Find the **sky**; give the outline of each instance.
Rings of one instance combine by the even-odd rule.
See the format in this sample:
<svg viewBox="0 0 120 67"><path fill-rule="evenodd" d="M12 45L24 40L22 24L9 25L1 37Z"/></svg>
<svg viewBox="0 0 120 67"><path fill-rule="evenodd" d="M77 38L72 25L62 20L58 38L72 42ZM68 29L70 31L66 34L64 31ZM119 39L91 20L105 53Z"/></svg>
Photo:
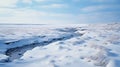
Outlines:
<svg viewBox="0 0 120 67"><path fill-rule="evenodd" d="M116 22L120 23L120 0L1 0L0 3L0 23L6 23L13 24L11 23L22 24L72 24L91 23L111 23Z"/></svg>

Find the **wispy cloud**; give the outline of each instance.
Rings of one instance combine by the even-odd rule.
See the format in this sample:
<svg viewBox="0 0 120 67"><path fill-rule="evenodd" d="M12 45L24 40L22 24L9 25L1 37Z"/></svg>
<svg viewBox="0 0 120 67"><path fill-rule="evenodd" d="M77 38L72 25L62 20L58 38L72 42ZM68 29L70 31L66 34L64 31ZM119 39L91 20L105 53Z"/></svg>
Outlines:
<svg viewBox="0 0 120 67"><path fill-rule="evenodd" d="M33 0L21 0L22 3L28 4L32 4L33 2Z"/></svg>
<svg viewBox="0 0 120 67"><path fill-rule="evenodd" d="M118 0L71 0L74 2L80 2L84 1L88 2L86 1L90 2L88 1L93 2L110 2L108 3L113 2L120 1Z"/></svg>
<svg viewBox="0 0 120 67"><path fill-rule="evenodd" d="M98 12L100 13L95 13L83 14L79 14L78 17L79 22L88 23L104 23L115 22L119 22L120 21L120 17L118 16L120 16L120 12Z"/></svg>
<svg viewBox="0 0 120 67"><path fill-rule="evenodd" d="M118 0L92 0L90 1L97 2L110 2L108 3L112 2L120 1Z"/></svg>
<svg viewBox="0 0 120 67"><path fill-rule="evenodd" d="M28 3L35 2L39 3L44 2L62 2L64 0L20 0L24 3Z"/></svg>
<svg viewBox="0 0 120 67"><path fill-rule="evenodd" d="M40 2L59 2L63 0L35 0L33 1Z"/></svg>
<svg viewBox="0 0 120 67"><path fill-rule="evenodd" d="M65 23L69 21L67 20L74 18L74 15L70 14L65 14L67 13L63 14L65 13L51 13L53 12L49 13L51 12L45 12L44 10L44 12L36 10L28 9L28 8L14 9L8 9L2 8L4 9L0 10L1 12L0 13L5 15L3 16L5 17L1 16L3 17L0 17L0 21L4 23L8 22L13 23L47 23L47 24L55 22L54 23L56 22L54 21L59 21L60 24L60 20L62 24L62 22ZM10 16L5 16L8 15Z"/></svg>
<svg viewBox="0 0 120 67"><path fill-rule="evenodd" d="M19 1L17 0L4 0L0 1L0 7L13 7L17 5L15 4Z"/></svg>
<svg viewBox="0 0 120 67"><path fill-rule="evenodd" d="M39 7L46 8L67 8L69 6L65 4L50 4L48 5L43 5Z"/></svg>
<svg viewBox="0 0 120 67"><path fill-rule="evenodd" d="M120 5L92 5L94 6L83 7L85 8L80 9L80 11L87 12L96 12L104 10L107 10L112 9L110 10L120 9L120 6L119 8Z"/></svg>
<svg viewBox="0 0 120 67"><path fill-rule="evenodd" d="M115 22L120 21L119 19L120 15L120 9L119 0L68 0L70 1L64 0L1 0L0 5L0 23L50 23L48 24L55 23L82 23L87 22L85 23L102 22Z"/></svg>

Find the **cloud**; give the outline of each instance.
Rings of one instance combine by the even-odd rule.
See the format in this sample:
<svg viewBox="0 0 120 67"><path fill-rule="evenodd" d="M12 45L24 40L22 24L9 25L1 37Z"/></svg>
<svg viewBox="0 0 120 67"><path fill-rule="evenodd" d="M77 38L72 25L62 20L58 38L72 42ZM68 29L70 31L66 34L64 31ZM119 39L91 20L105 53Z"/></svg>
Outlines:
<svg viewBox="0 0 120 67"><path fill-rule="evenodd" d="M103 23L116 22L120 22L120 12L98 12L100 13L95 13L83 14L79 14L78 17L79 22L88 23Z"/></svg>
<svg viewBox="0 0 120 67"><path fill-rule="evenodd" d="M120 6L119 8L120 5L93 5L94 6L90 6L80 9L80 11L85 12L99 12L99 11L113 9L111 10L120 9Z"/></svg>
<svg viewBox="0 0 120 67"><path fill-rule="evenodd" d="M33 1L40 2L61 2L65 0L35 0Z"/></svg>
<svg viewBox="0 0 120 67"><path fill-rule="evenodd" d="M61 23L72 22L72 20L70 21L68 20L74 18L74 16L70 14L56 13L52 12L54 13L46 12L44 10L44 12L36 10L28 9L28 8L10 9L6 8L8 9L3 8L0 13L5 15L4 16L0 17L0 21L4 23L9 23L7 22L12 23L34 23L45 24L43 23L47 24L51 23L49 24L56 23ZM9 16L6 16L7 15Z"/></svg>
<svg viewBox="0 0 120 67"><path fill-rule="evenodd" d="M22 8L26 7L31 8L37 8L35 9L44 8L61 8L62 7L67 8L69 6L67 4L63 4L62 0L19 0L18 4L17 2L17 6L18 6Z"/></svg>
<svg viewBox="0 0 120 67"><path fill-rule="evenodd" d="M22 0L23 3L31 3L35 2L37 3L50 2L62 2L62 0Z"/></svg>
<svg viewBox="0 0 120 67"><path fill-rule="evenodd" d="M74 2L80 2L82 0L71 0Z"/></svg>
<svg viewBox="0 0 120 67"><path fill-rule="evenodd" d="M32 0L22 0L22 3L28 4L32 4L33 3Z"/></svg>
<svg viewBox="0 0 120 67"><path fill-rule="evenodd" d="M42 24L47 23L45 24L58 23L82 23L86 22L87 23L104 22L115 22L120 21L120 13L118 9L120 9L120 5L110 4L103 4L103 2L104 2L108 3L113 1L113 0L91 0L92 1L86 0L74 0L74 2L81 2L81 4L77 4L70 1L69 2L62 0L4 0L0 2L0 23L38 23ZM85 6L87 5L91 5L92 3L89 4L89 3L87 2L95 2L96 5L93 4L92 6ZM80 15L77 10L80 8L81 7L80 11L81 13ZM57 10L57 8L60 8L60 10ZM114 0L114 3L115 1L119 1L118 0ZM69 8L68 9L64 10L65 8ZM11 7L15 7L16 8L11 8ZM101 4L98 4L99 2ZM50 9L51 10L47 9L50 8ZM51 9L51 8L55 8L53 9ZM84 4L87 3L88 3L88 4ZM112 10L114 11L109 11ZM98 3L96 3L97 1ZM104 11L105 10L107 11ZM69 13L66 13L67 12Z"/></svg>
<svg viewBox="0 0 120 67"><path fill-rule="evenodd" d="M52 1L50 2L54 1L57 2L54 0L12 0L14 1L10 0L3 0L5 1L1 1L0 4L0 23L39 23L41 24L48 23L46 24L51 23L56 23L54 22L59 21L60 24L60 21L64 23L69 21L67 20L70 19L73 17L71 14L58 13L45 11L37 10L38 8L33 9L29 7L29 5L26 7L24 7L24 4L33 4L33 2L48 2ZM59 4L51 3L48 5L42 4L41 6L45 7L46 8L56 8L67 7L67 5L63 4ZM23 6L19 8L18 5L23 5ZM40 4L36 4L36 6L40 6ZM11 7L15 7L16 8L11 8Z"/></svg>
<svg viewBox="0 0 120 67"><path fill-rule="evenodd" d="M16 6L16 2L17 4L18 0L1 0L0 3L0 7L12 7Z"/></svg>
<svg viewBox="0 0 120 67"><path fill-rule="evenodd" d="M115 2L120 0L92 0L90 1L97 2Z"/></svg>
<svg viewBox="0 0 120 67"><path fill-rule="evenodd" d="M52 12L54 13L46 12L44 10L44 12L36 10L33 10L28 8L14 9L3 8L0 10L0 14L4 14L5 15L1 17L0 15L0 22L7 23L24 23L22 24L26 23L24 24L28 23L35 24L35 23L42 24L56 24L71 23L98 23L96 22L100 23L99 22L103 23L110 22L120 22L120 18L119 15L120 17L120 12L102 12L94 13L80 14L76 15L63 13L56 13Z"/></svg>
<svg viewBox="0 0 120 67"><path fill-rule="evenodd" d="M120 0L71 0L74 2L83 2L81 1L90 2L99 2L100 3L107 2L111 3L109 2L116 2Z"/></svg>
<svg viewBox="0 0 120 67"><path fill-rule="evenodd" d="M46 8L67 8L69 6L65 4L50 4L48 5L44 5L39 7Z"/></svg>
<svg viewBox="0 0 120 67"><path fill-rule="evenodd" d="M37 2L41 2L52 1L56 1L54 0L33 0Z"/></svg>

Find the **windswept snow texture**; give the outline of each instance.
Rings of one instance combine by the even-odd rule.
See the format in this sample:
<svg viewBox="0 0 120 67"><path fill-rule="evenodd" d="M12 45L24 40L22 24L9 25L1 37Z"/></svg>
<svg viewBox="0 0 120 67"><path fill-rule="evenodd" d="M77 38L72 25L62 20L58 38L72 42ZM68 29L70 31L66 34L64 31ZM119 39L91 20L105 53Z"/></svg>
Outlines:
<svg viewBox="0 0 120 67"><path fill-rule="evenodd" d="M0 25L0 67L120 67L120 24L116 23L112 23L114 24L93 24L65 25Z"/></svg>

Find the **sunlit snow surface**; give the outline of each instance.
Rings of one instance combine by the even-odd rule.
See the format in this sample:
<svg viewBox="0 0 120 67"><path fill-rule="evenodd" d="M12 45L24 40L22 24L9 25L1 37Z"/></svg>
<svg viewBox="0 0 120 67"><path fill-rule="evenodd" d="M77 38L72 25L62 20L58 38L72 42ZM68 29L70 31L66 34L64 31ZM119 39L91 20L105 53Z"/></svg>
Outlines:
<svg viewBox="0 0 120 67"><path fill-rule="evenodd" d="M120 67L120 24L114 23L112 24L84 24L64 25L0 25L0 67Z"/></svg>

